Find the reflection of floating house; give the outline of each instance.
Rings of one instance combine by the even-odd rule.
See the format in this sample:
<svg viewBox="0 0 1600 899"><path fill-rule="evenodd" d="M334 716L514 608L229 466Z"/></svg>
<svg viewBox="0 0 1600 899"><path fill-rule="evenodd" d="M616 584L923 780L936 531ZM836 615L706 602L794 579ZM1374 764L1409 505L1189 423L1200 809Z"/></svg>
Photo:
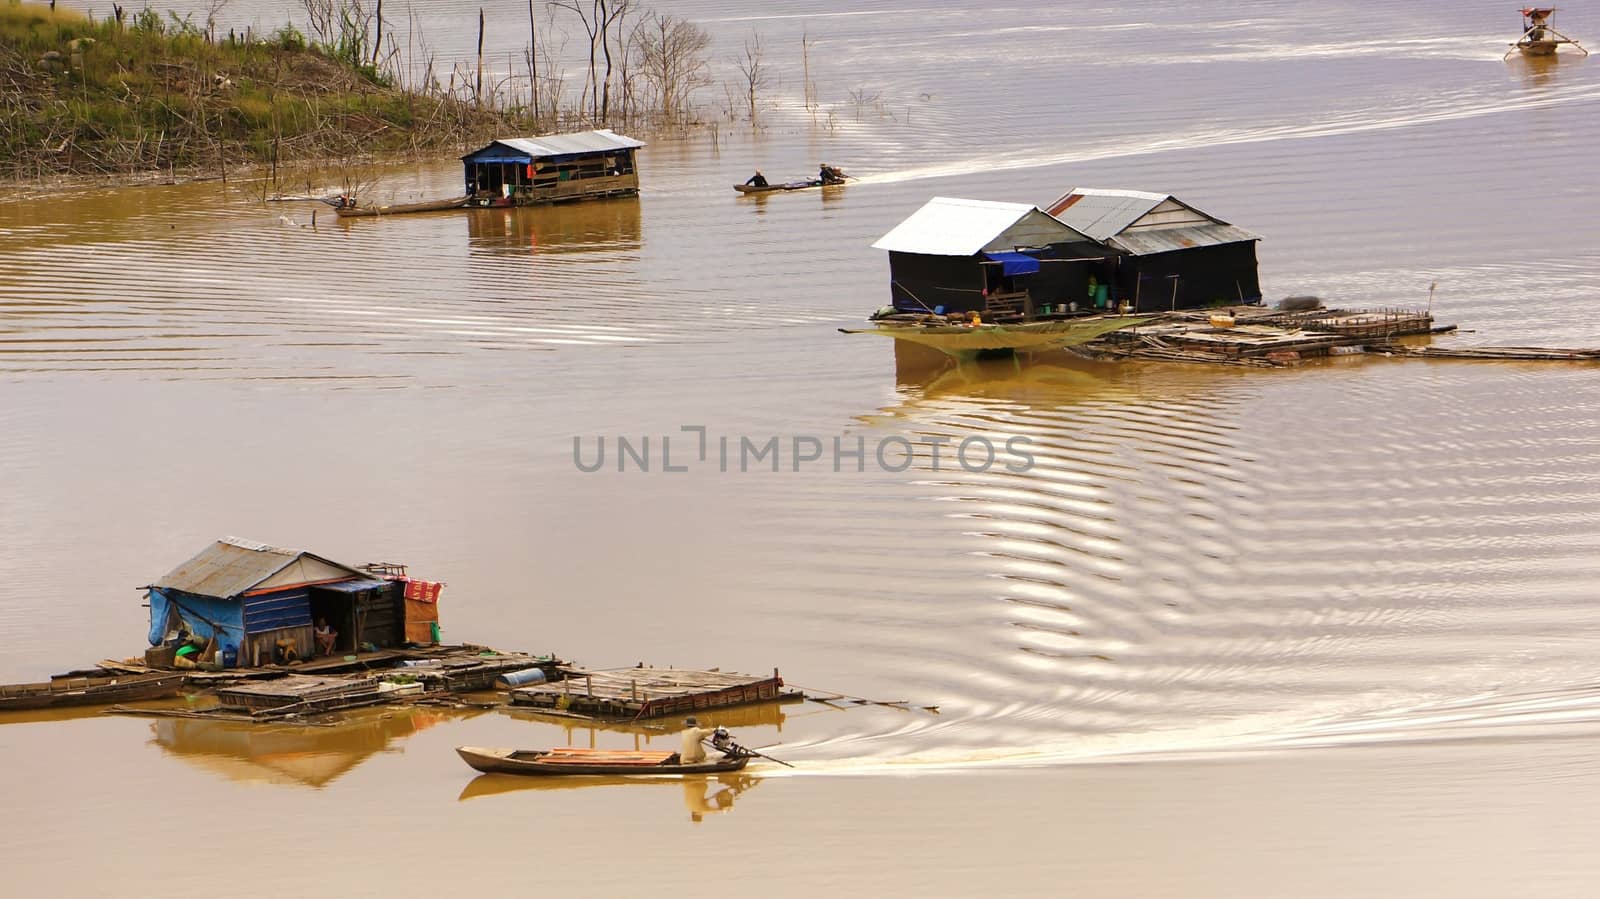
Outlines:
<svg viewBox="0 0 1600 899"><path fill-rule="evenodd" d="M253 666L294 658L309 659L314 651L313 622L324 618L338 633L335 652L352 652L366 644L382 649L406 642L406 595L411 592L437 602L437 586L396 578L347 566L304 551L279 548L235 538L219 540L148 587L151 652L146 656L153 664L170 668L173 634L188 633L216 650L216 664Z"/></svg>
<svg viewBox="0 0 1600 899"><path fill-rule="evenodd" d="M469 247L475 251L522 256L551 254L635 251L640 247L642 228L640 203L623 202L529 207L516 207L479 211L467 217Z"/></svg>
<svg viewBox="0 0 1600 899"><path fill-rule="evenodd" d="M637 195L639 186L634 153L645 144L605 129L595 131L528 138L501 139L462 157L468 206L515 206L603 197Z"/></svg>
<svg viewBox="0 0 1600 899"><path fill-rule="evenodd" d="M1115 300L1132 304L1137 312L1152 312L1230 304L1254 304L1261 300L1255 246L1260 237L1189 206L1169 195L1125 190L1074 189L1048 206L1049 214L1100 243L1116 256L1109 275Z"/></svg>
<svg viewBox="0 0 1600 899"><path fill-rule="evenodd" d="M298 784L319 787L333 781L375 754L393 750L396 744L450 716L474 713L428 711L414 707L353 714L336 727L266 727L245 723L168 718L151 724L154 741L169 753L238 781Z"/></svg>

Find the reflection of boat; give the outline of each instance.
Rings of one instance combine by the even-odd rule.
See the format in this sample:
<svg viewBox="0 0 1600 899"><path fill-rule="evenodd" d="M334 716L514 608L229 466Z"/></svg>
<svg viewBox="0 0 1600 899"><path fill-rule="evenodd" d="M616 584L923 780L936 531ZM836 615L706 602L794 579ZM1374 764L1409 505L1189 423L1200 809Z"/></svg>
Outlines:
<svg viewBox="0 0 1600 899"><path fill-rule="evenodd" d="M942 316L920 316L909 319L877 319L871 329L840 329L846 333L862 333L877 334L924 345L958 357L989 351L1039 351L1083 344L1112 331L1140 323L1149 317L1107 314L1001 324L952 324Z"/></svg>
<svg viewBox="0 0 1600 899"><path fill-rule="evenodd" d="M457 747L456 751L469 766L484 773L541 776L602 775L671 775L719 773L742 770L750 758L744 755L726 756L693 764L668 764L674 753L663 751L608 750L560 747L549 750L525 750L477 747Z"/></svg>
<svg viewBox="0 0 1600 899"><path fill-rule="evenodd" d="M690 775L677 778L613 776L599 775L579 778L549 777L522 777L499 774L480 774L468 782L458 796L458 801L529 791L542 791L595 788L600 786L642 788L670 788L681 783L690 813L702 812L708 790L714 790L715 804L725 811L731 808L733 798L747 791L760 782L760 778L747 772L731 772L711 775Z"/></svg>
<svg viewBox="0 0 1600 899"><path fill-rule="evenodd" d="M344 217L377 216L438 211L461 208L467 205L468 197L462 196L453 198L406 204L376 205L335 205L337 216Z"/></svg>
<svg viewBox="0 0 1600 899"><path fill-rule="evenodd" d="M1589 52L1575 40L1569 38L1554 28L1552 20L1555 8L1535 7L1520 9L1523 19L1523 32L1517 41L1512 44L1506 55L1514 50L1530 56L1550 56L1555 54L1561 45L1569 44L1577 48L1586 56Z"/></svg>
<svg viewBox="0 0 1600 899"><path fill-rule="evenodd" d="M171 697L179 693L187 677L184 673L161 672L156 674L65 678L59 678L48 683L0 685L0 711L45 709L59 707L117 703Z"/></svg>

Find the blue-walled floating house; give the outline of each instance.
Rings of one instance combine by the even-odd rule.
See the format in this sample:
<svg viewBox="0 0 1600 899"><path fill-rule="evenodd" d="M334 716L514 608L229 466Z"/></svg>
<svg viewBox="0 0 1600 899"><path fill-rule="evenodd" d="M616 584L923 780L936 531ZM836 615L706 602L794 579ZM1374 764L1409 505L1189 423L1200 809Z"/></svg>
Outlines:
<svg viewBox="0 0 1600 899"><path fill-rule="evenodd" d="M1253 304L1261 301L1256 248L1259 236L1200 211L1170 195L1142 191L1077 188L1058 198L1046 209L1052 217L1100 242L1113 254L1098 280L1112 282L1111 299L1142 313L1237 304Z"/></svg>
<svg viewBox="0 0 1600 899"><path fill-rule="evenodd" d="M603 129L585 132L525 138L501 139L463 157L466 192L470 206L517 206L603 197L638 195L639 186L635 153L644 143Z"/></svg>
<svg viewBox="0 0 1600 899"><path fill-rule="evenodd" d="M364 643L379 648L398 646L404 641L401 583L303 551L279 548L231 537L217 541L146 588L150 612L149 643L154 647L169 645L174 634L187 633L208 642L214 639L220 665L252 666L312 657L315 647L313 631L317 618L325 619L338 634L335 651L352 653Z"/></svg>

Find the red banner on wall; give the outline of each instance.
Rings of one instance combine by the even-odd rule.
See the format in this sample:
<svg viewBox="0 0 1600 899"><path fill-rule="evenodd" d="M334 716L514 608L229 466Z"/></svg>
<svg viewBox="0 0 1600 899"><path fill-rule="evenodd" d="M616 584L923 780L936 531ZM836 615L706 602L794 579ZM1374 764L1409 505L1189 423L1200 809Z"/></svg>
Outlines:
<svg viewBox="0 0 1600 899"><path fill-rule="evenodd" d="M437 604L443 584L436 582L430 582L412 579L405 579L404 598L408 600Z"/></svg>

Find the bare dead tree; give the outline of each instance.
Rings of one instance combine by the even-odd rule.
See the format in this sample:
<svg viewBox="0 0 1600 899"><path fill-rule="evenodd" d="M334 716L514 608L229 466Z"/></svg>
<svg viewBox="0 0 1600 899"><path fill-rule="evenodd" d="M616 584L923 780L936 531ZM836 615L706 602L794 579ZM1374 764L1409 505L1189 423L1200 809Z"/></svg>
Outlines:
<svg viewBox="0 0 1600 899"><path fill-rule="evenodd" d="M379 60L382 44L383 17L382 12L382 0L376 0L376 9L373 17L374 21L375 31L372 47L371 66L377 67Z"/></svg>
<svg viewBox="0 0 1600 899"><path fill-rule="evenodd" d="M216 43L217 16L232 0L208 0L205 12L206 40L210 43Z"/></svg>
<svg viewBox="0 0 1600 899"><path fill-rule="evenodd" d="M540 93L538 79L538 41L533 0L528 0L528 9L530 36L530 42L526 54L530 82L531 98L534 122L536 127L541 118Z"/></svg>
<svg viewBox="0 0 1600 899"><path fill-rule="evenodd" d="M807 32L803 29L802 38L802 51L803 105L810 110L815 110L817 103L815 84L810 78L809 67L809 47L812 42Z"/></svg>
<svg viewBox="0 0 1600 899"><path fill-rule="evenodd" d="M770 84L770 73L764 62L764 49L763 42L758 32L753 30L743 43L743 55L733 61L744 80L745 96L751 126L757 125L759 93Z"/></svg>
<svg viewBox="0 0 1600 899"><path fill-rule="evenodd" d="M665 120L686 119L694 92L710 83L705 52L710 42L709 34L691 22L671 15L652 12L638 31L638 46L643 73L654 89L659 103L659 113Z"/></svg>
<svg viewBox="0 0 1600 899"><path fill-rule="evenodd" d="M588 98L591 118L599 119L599 93L597 59L600 41L599 31L602 22L600 5L604 0L550 0L550 7L558 9L564 9L577 16L588 39L588 78L585 84L584 93L580 98L580 105L584 97Z"/></svg>

